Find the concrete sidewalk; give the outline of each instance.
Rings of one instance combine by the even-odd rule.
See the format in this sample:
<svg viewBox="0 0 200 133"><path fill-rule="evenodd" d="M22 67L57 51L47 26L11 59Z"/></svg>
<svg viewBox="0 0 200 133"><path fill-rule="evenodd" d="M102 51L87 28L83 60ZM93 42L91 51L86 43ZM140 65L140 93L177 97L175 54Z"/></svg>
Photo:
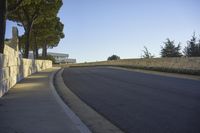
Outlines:
<svg viewBox="0 0 200 133"><path fill-rule="evenodd" d="M1 98L0 99L0 133L79 133L81 132L71 118L67 115L65 111L58 103L50 88L52 87L49 84L49 78L57 69L53 68L53 69L46 70L32 75L18 83L11 89L10 89L8 93Z"/></svg>

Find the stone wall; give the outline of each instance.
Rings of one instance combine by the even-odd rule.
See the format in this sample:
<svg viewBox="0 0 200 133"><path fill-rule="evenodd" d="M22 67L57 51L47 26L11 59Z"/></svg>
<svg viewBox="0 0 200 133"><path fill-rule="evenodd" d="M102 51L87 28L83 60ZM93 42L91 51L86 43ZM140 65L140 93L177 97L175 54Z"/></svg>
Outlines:
<svg viewBox="0 0 200 133"><path fill-rule="evenodd" d="M19 53L9 46L5 45L4 54L0 54L0 97L4 94L19 81L24 78L36 72L52 67L52 61L46 60L40 60L24 59L19 56Z"/></svg>
<svg viewBox="0 0 200 133"><path fill-rule="evenodd" d="M17 29L15 28L13 28L13 37L10 41L6 42L6 44L4 50L4 54L1 54L0 52L0 97L4 94L19 81L24 78L36 72L52 67L52 61L46 60L40 60L24 59L21 57L18 51L18 46Z"/></svg>

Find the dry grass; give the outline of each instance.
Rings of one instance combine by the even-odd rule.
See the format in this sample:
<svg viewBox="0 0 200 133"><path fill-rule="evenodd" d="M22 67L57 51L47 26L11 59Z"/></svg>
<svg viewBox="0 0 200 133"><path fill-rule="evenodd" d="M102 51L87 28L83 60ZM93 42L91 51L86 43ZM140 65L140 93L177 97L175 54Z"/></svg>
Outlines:
<svg viewBox="0 0 200 133"><path fill-rule="evenodd" d="M195 75L200 75L200 57L193 57L189 58L185 57L180 57L182 58L162 58L144 59L126 59L111 61L107 61L93 62L85 63L69 64L65 64L57 65L55 66L64 67L83 67L102 66L113 66L129 68L136 69L141 69L157 71L175 73L179 73Z"/></svg>

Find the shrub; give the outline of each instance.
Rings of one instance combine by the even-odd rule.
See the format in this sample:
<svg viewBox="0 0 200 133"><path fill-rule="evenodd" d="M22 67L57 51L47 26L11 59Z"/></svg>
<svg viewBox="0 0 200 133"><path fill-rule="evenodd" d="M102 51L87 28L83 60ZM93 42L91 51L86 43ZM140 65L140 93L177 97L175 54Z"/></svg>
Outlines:
<svg viewBox="0 0 200 133"><path fill-rule="evenodd" d="M120 57L116 55L113 55L107 58L109 59L106 60L119 60L120 58Z"/></svg>
<svg viewBox="0 0 200 133"><path fill-rule="evenodd" d="M153 56L148 50L146 46L144 46L144 48L142 58L147 58L145 59L154 58L154 54Z"/></svg>

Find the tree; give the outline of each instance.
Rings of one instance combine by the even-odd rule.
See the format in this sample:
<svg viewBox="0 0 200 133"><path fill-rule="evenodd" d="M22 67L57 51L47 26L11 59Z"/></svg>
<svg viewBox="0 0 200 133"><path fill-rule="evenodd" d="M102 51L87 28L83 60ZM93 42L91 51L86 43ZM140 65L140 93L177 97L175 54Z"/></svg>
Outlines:
<svg viewBox="0 0 200 133"><path fill-rule="evenodd" d="M200 56L200 39L198 43L197 41L197 37L195 35L195 33L194 33L191 39L187 42L187 46L185 47L184 51L183 51L186 56L191 57L196 57Z"/></svg>
<svg viewBox="0 0 200 133"><path fill-rule="evenodd" d="M36 58L38 58L38 49L42 48L43 49L42 51L43 57L46 57L47 55L47 48L52 48L58 45L60 39L64 38L64 34L63 31L64 25L60 22L60 18L58 17L56 17L50 20L46 19L45 19L39 23L34 24L32 28L30 39L30 50L33 50L35 59ZM24 45L26 37L24 35L20 37L20 44L24 52L25 45Z"/></svg>
<svg viewBox="0 0 200 133"><path fill-rule="evenodd" d="M54 17L56 18L49 20L51 21L47 20L42 21L42 23L35 24L32 29L32 33L33 33L31 36L31 40L33 40L33 42L32 44L34 45L33 49L35 52L36 58L38 54L37 50L38 48L42 48L43 49L42 52L43 57L46 57L47 55L47 48L52 48L57 46L60 40L60 39L64 38L63 27L64 29L64 24L61 23L59 17Z"/></svg>
<svg viewBox="0 0 200 133"><path fill-rule="evenodd" d="M110 60L119 60L120 58L120 57L116 55L113 55L109 57L108 58L107 60L109 61Z"/></svg>
<svg viewBox="0 0 200 133"><path fill-rule="evenodd" d="M144 50L142 50L144 54L143 53L142 58L154 58L154 54L153 56L148 50L146 46L144 46Z"/></svg>
<svg viewBox="0 0 200 133"><path fill-rule="evenodd" d="M52 1L44 0L23 0L19 7L13 12L8 14L8 19L16 22L23 26L25 33L26 38L25 49L25 53L24 57L27 58L28 58L30 45L30 39L32 27L35 23L38 23L44 20L44 18L52 19L53 16L54 18L57 14L59 10L62 5L62 0L50 0ZM9 0L11 1L13 0Z"/></svg>
<svg viewBox="0 0 200 133"><path fill-rule="evenodd" d="M198 43L199 55L200 53L200 37Z"/></svg>
<svg viewBox="0 0 200 133"><path fill-rule="evenodd" d="M47 56L47 48L51 48L55 47L59 44L60 40L60 39L64 38L65 34L64 36L63 30L64 26L60 21L60 18L56 17L58 18L55 18L52 22L52 28L48 28L48 34L44 34L46 35L43 37L44 42L43 45L43 49L42 54L44 57Z"/></svg>
<svg viewBox="0 0 200 133"><path fill-rule="evenodd" d="M5 33L6 19L6 0L0 0L0 53L4 54L3 53L4 49L4 43Z"/></svg>
<svg viewBox="0 0 200 133"><path fill-rule="evenodd" d="M178 46L175 46L174 41L172 41L168 38L166 42L164 42L164 45L166 46L162 47L161 48L161 56L164 57L181 57L182 55L180 52L181 47L179 42Z"/></svg>
<svg viewBox="0 0 200 133"><path fill-rule="evenodd" d="M3 55L4 49L4 45L5 33L6 23L7 13L11 12L17 9L20 4L21 4L22 0L12 0L12 3L8 2L6 1L8 0L0 0L0 53L2 53Z"/></svg>

